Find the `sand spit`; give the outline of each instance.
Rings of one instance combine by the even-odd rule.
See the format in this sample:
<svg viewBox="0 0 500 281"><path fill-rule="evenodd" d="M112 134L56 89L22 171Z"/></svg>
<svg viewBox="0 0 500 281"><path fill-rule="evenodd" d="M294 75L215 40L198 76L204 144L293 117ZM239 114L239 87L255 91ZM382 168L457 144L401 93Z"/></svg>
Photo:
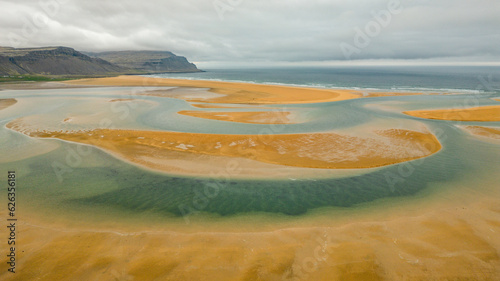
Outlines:
<svg viewBox="0 0 500 281"><path fill-rule="evenodd" d="M135 101L135 99L125 99L121 98L123 99L114 99L108 101L110 102L124 102Z"/></svg>
<svg viewBox="0 0 500 281"><path fill-rule="evenodd" d="M421 158L434 154L442 148L435 136L430 133L425 133L401 129L384 130L373 132L373 136L362 137L333 133L288 134L266 135L234 135L186 133L163 131L117 130L107 129L61 132L39 131L30 129L20 120L9 122L7 127L32 137L45 138L53 138L96 146L118 155L132 162L151 168L162 170L162 165L156 161L167 157L170 152L185 153L188 157L194 154L245 158L267 163L288 166L306 168L335 169L354 169L379 167Z"/></svg>
<svg viewBox="0 0 500 281"><path fill-rule="evenodd" d="M480 126L461 126L459 127L463 129L474 135L491 139L500 140L500 128L496 128Z"/></svg>
<svg viewBox="0 0 500 281"><path fill-rule="evenodd" d="M208 119L224 121L237 122L241 123L262 124L295 124L290 117L291 112L277 111L253 112L219 112L197 111L179 111L178 114L194 117Z"/></svg>
<svg viewBox="0 0 500 281"><path fill-rule="evenodd" d="M229 105L225 106L221 105L207 104L200 104L192 103L191 106L198 108L208 109L223 108L234 109L251 108L249 107L243 107L241 106L237 107Z"/></svg>
<svg viewBox="0 0 500 281"><path fill-rule="evenodd" d="M0 99L0 110L7 108L17 103L17 100L12 98L8 99Z"/></svg>
<svg viewBox="0 0 500 281"><path fill-rule="evenodd" d="M495 121L500 121L500 106L486 106L470 108L462 109L448 109L428 110L424 110L410 111L402 112L408 115L421 118L442 120L459 121L478 121L482 122Z"/></svg>
<svg viewBox="0 0 500 281"><path fill-rule="evenodd" d="M449 95L454 93L428 93L408 92L369 92L367 93L362 93L362 97L366 98L381 97L386 97L405 96L426 95Z"/></svg>
<svg viewBox="0 0 500 281"><path fill-rule="evenodd" d="M409 93L399 92L369 92L367 93L363 93L362 96L364 98L384 97L395 96L405 96L422 95L422 93L413 93L407 92Z"/></svg>
<svg viewBox="0 0 500 281"><path fill-rule="evenodd" d="M69 81L65 82L72 85L89 85L112 86L145 86L143 87L156 86L187 87L194 88L209 88L211 92L223 95L223 96L206 99L188 98L189 102L212 103L247 104L280 104L313 103L339 101L349 99L358 98L357 92L349 90L338 90L307 88L283 86L242 83L190 80L159 78L152 78L137 76L117 76L119 77L105 78L85 79Z"/></svg>
<svg viewBox="0 0 500 281"><path fill-rule="evenodd" d="M239 104L253 105L272 104L296 104L330 102L361 98L366 98L396 96L421 95L424 93L400 92L361 92L357 90L331 89L326 89L258 84L226 82L199 80L193 80L162 78L154 78L139 76L117 76L119 77L85 79L66 81L67 85L92 86L127 86L150 87L155 86L178 87L209 89L210 92L222 95L218 97L205 97L201 98L185 97L181 95L173 95L169 97L184 99L190 102L202 103ZM193 106L203 108L219 108L219 105L211 107L198 104ZM429 95L438 95L442 93L432 93Z"/></svg>

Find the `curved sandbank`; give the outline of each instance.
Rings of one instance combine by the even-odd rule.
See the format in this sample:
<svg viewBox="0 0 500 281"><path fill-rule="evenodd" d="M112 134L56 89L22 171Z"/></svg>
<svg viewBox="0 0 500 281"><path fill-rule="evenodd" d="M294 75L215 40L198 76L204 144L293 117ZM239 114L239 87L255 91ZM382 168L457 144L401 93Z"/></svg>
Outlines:
<svg viewBox="0 0 500 281"><path fill-rule="evenodd" d="M411 92L366 92L368 93L363 93L363 98L383 97L400 96L406 96L425 95L449 95L454 93L431 93Z"/></svg>
<svg viewBox="0 0 500 281"><path fill-rule="evenodd" d="M129 99L122 98L118 99L114 99L108 101L110 102L124 102L135 101L135 99Z"/></svg>
<svg viewBox="0 0 500 281"><path fill-rule="evenodd" d="M221 105L207 104L201 104L191 103L190 105L197 108L210 109L220 108L231 109L236 109L247 108L251 108L249 107L243 107L241 106L237 107L228 105L226 106Z"/></svg>
<svg viewBox="0 0 500 281"><path fill-rule="evenodd" d="M209 88L211 92L223 95L223 96L204 99L194 98L186 98L189 102L212 103L249 104L284 104L311 103L330 102L358 98L358 92L353 90L337 90L296 87L271 85L210 81L198 80L188 80L164 78L153 78L138 76L119 76L117 77L85 79L68 81L64 82L73 85L121 86L140 86L144 87L155 86L202 88Z"/></svg>
<svg viewBox="0 0 500 281"><path fill-rule="evenodd" d="M10 99L0 99L0 110L5 109L17 103L17 100L13 98L8 98Z"/></svg>
<svg viewBox="0 0 500 281"><path fill-rule="evenodd" d="M290 118L290 112L279 111L251 112L219 112L197 111L190 111L184 110L177 113L179 114L194 117L214 120L236 122L240 123L261 124L296 124Z"/></svg>
<svg viewBox="0 0 500 281"><path fill-rule="evenodd" d="M461 126L459 127L474 135L484 137L492 139L500 140L500 128L496 128L480 126Z"/></svg>
<svg viewBox="0 0 500 281"><path fill-rule="evenodd" d="M453 121L474 121L487 122L500 121L500 105L495 105L493 106L486 106L470 108L460 109L448 109L426 110L406 111L402 113L416 117L428 119L446 120Z"/></svg>
<svg viewBox="0 0 500 281"><path fill-rule="evenodd" d="M383 97L394 96L409 96L418 95L422 95L422 93L415 93L407 92L409 93L387 92L370 92L366 93L363 93L362 97L365 98Z"/></svg>
<svg viewBox="0 0 500 281"><path fill-rule="evenodd" d="M426 157L439 151L442 147L436 137L430 133L425 133L401 129L392 129L375 131L365 137L333 133L287 134L265 135L240 135L185 133L164 131L152 131L101 129L78 131L38 131L26 129L21 119L8 123L7 127L32 137L47 138L55 138L68 141L93 145L124 158L134 163L155 169L170 172L170 168L162 166L161 159L167 159L172 152L185 154L188 158L194 154L199 155L220 156L236 158L246 158L266 163L303 168L338 169L355 169L379 167ZM211 161L209 156L205 161Z"/></svg>
<svg viewBox="0 0 500 281"><path fill-rule="evenodd" d="M156 78L137 76L123 75L123 76L74 80L63 82L69 85L88 86L122 86L151 87L155 86L209 89L210 92L222 95L214 97L207 96L201 97L192 97L175 94L145 94L154 96L169 97L183 99L189 102L201 103L192 106L203 108L220 108L219 104L213 107L201 105L208 103L257 105L274 104L297 104L331 102L351 99L396 96L421 95L423 93L401 92L362 92L358 90L332 89L327 89L274 85L200 80L175 79L167 78Z"/></svg>

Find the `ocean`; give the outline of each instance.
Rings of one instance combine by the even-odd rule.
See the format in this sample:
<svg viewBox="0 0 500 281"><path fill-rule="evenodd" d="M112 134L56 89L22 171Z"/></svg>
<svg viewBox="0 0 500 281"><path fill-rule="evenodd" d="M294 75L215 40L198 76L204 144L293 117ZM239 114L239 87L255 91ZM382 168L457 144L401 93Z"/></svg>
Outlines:
<svg viewBox="0 0 500 281"><path fill-rule="evenodd" d="M308 67L285 68L239 69L207 69L203 72L195 73L170 73L150 75L154 77L159 77L185 79L206 80L241 82L328 88L338 88L376 90L413 91L438 91L461 92L492 92L500 90L500 67L488 66L388 66L384 67L376 66L359 66L353 67L307 68Z"/></svg>

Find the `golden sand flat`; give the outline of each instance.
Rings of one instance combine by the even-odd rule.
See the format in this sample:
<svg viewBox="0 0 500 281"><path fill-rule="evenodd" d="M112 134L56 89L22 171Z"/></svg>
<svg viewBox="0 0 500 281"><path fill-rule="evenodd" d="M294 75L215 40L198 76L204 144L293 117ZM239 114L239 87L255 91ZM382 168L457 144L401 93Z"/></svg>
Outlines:
<svg viewBox="0 0 500 281"><path fill-rule="evenodd" d="M499 104L494 106L486 106L470 108L460 109L450 109L428 110L424 110L410 111L402 112L408 115L421 118L442 120L459 121L479 121L483 122L494 121L500 121L500 108Z"/></svg>
<svg viewBox="0 0 500 281"><path fill-rule="evenodd" d="M241 123L260 124L292 124L296 123L290 120L290 112L280 111L249 112L219 112L197 111L188 111L184 110L177 113L179 114L194 117L208 119L223 121L237 122Z"/></svg>
<svg viewBox="0 0 500 281"><path fill-rule="evenodd" d="M0 110L7 108L17 103L17 100L12 98L8 99L0 99Z"/></svg>

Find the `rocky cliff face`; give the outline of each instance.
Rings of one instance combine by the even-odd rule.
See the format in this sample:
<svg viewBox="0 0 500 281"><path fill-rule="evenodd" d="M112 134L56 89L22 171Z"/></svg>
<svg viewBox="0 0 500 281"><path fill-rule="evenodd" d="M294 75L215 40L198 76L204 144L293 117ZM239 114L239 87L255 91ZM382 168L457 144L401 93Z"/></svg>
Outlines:
<svg viewBox="0 0 500 281"><path fill-rule="evenodd" d="M161 51L118 51L114 52L88 53L91 56L103 59L117 65L122 67L136 69L143 72L148 73L181 72L198 72L200 71L195 64L189 62L185 57L177 56L171 52Z"/></svg>
<svg viewBox="0 0 500 281"><path fill-rule="evenodd" d="M197 66L189 62L185 57L177 56L171 52L157 51L125 51L94 53L83 53L67 47L24 48L18 49L7 47L0 47L0 75L103 75L126 74L162 73L169 72L198 72Z"/></svg>
<svg viewBox="0 0 500 281"><path fill-rule="evenodd" d="M5 47L0 47L0 75L94 75L116 74L130 72L134 71L114 64L113 64L102 59L90 57L71 48L63 47L31 48L21 49L17 49Z"/></svg>

